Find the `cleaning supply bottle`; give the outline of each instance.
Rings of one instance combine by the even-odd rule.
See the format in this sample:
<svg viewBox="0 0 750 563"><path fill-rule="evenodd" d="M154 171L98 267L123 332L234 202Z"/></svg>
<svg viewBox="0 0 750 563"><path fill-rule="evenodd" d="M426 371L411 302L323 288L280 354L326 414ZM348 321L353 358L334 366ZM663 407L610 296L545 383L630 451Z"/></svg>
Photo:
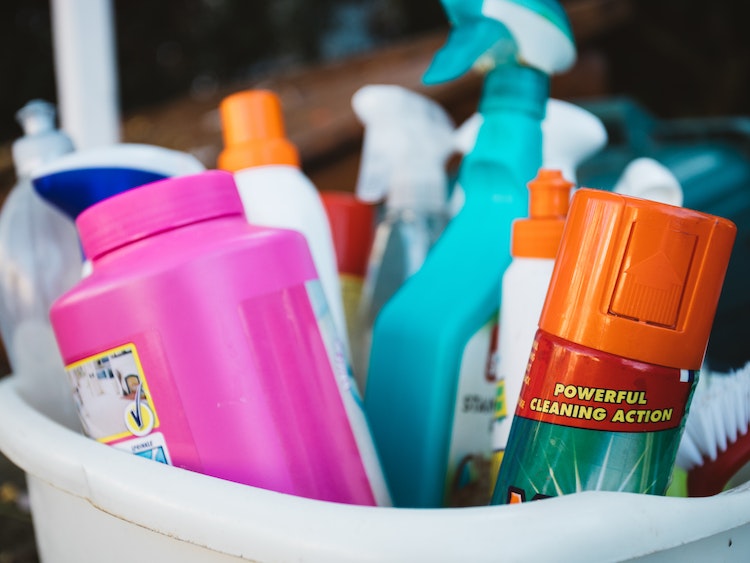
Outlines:
<svg viewBox="0 0 750 563"><path fill-rule="evenodd" d="M513 220L526 215L527 201L524 185L534 177L541 164L541 125L548 96L549 76L543 69L565 70L575 56L560 59L561 52L574 52L572 35L564 12L557 2L499 2L515 16L520 9L526 17L521 27L513 16L507 26L482 14L482 2L443 2L453 25L446 47L438 53L423 79L428 83L454 79L491 54L496 64L486 75L479 109L484 118L473 150L463 159L458 180L467 198L460 212L454 217L418 272L384 306L375 322L365 405L396 506L417 507L486 503L490 495L491 424L493 416L496 384L490 361L495 343L501 277L510 260L510 228ZM527 33L549 53L532 50L525 54L514 37Z"/></svg>
<svg viewBox="0 0 750 563"><path fill-rule="evenodd" d="M613 189L615 193L637 197L676 206L683 206L683 192L680 183L669 169L654 159L646 157L641 157L629 162Z"/></svg>
<svg viewBox="0 0 750 563"><path fill-rule="evenodd" d="M586 160L601 150L606 145L608 137L605 127L599 118L592 113L577 105L562 100L548 99L545 116L542 122L542 168L561 171L564 178L577 185L577 168ZM456 131L454 145L459 154L466 154L472 150L476 142L478 131L483 121L481 114L475 113L466 120Z"/></svg>
<svg viewBox="0 0 750 563"><path fill-rule="evenodd" d="M51 303L80 279L80 247L74 226L61 214L36 194L31 186L31 174L39 167L74 150L72 142L63 132L55 128L55 109L49 102L33 99L15 114L25 134L12 144L12 154L18 181L8 195L0 213L0 332L11 368L19 375L19 384L26 399L61 422L75 416L72 403L62 381L61 374L63 367L56 349L48 315ZM45 396L55 396L54 404L39 405L36 401ZM40 389L56 389L54 393L39 393Z"/></svg>
<svg viewBox="0 0 750 563"><path fill-rule="evenodd" d="M350 392L345 402L359 448L378 495L379 504L389 504L390 499L363 409L360 396L350 368L350 357L340 284L337 273L335 252L329 223L317 189L302 172L297 149L285 136L280 100L275 93L264 90L248 90L231 95L222 101L220 107L225 147L218 159L219 168L232 172L249 222L263 226L292 229L301 233L307 242L321 283L337 337L331 340L331 346L337 350L338 361L349 374L348 385Z"/></svg>
<svg viewBox="0 0 750 563"><path fill-rule="evenodd" d="M736 232L733 222L695 211L598 190L581 189L574 195L558 253L492 502L499 505L589 490L602 490L664 494L667 488L698 373L701 366Z"/></svg>
<svg viewBox="0 0 750 563"><path fill-rule="evenodd" d="M562 100L548 99L545 116L542 122L542 168L561 171L564 178L577 185L577 169L582 163L602 149L606 145L608 138L606 130L600 119L580 106ZM478 131L484 121L480 113L474 113L456 131L454 145L459 154L466 154L472 150L476 142ZM450 205L452 217L458 212L463 204L463 193L459 185L453 192Z"/></svg>
<svg viewBox="0 0 750 563"><path fill-rule="evenodd" d="M577 169L581 164L604 148L608 140L607 132L601 120L592 113L577 105L562 100L550 99L547 105L546 115L542 125L543 142L542 147L542 163L543 168L554 170L560 170L564 179L578 186Z"/></svg>
<svg viewBox="0 0 750 563"><path fill-rule="evenodd" d="M96 203L117 194L148 183L171 177L195 174L204 170L203 165L193 156L183 152L152 145L123 143L80 150L60 158L35 171L32 180L35 189L40 196L63 212L73 221L86 209ZM84 257L81 273L84 277L91 273L92 262Z"/></svg>
<svg viewBox="0 0 750 563"><path fill-rule="evenodd" d="M331 232L322 203L316 188L300 169L300 159L296 147L286 138L280 101L274 92L263 90L246 90L226 97L220 104L224 149L218 158L218 168L233 173L245 208L247 219L254 224L292 229L301 232L308 242L345 355L350 356L340 284L337 273L335 253Z"/></svg>
<svg viewBox="0 0 750 563"><path fill-rule="evenodd" d="M376 205L362 201L350 192L324 190L319 193L330 223L336 255L349 341L351 347L352 361L355 366L362 353L360 347L364 337L362 329L358 319L358 315L368 260L373 241L375 228ZM360 391L364 390L363 379L359 376L360 372L354 369L354 375Z"/></svg>
<svg viewBox="0 0 750 563"><path fill-rule="evenodd" d="M573 184L565 179L559 170L541 169L536 178L529 183L529 218L516 220L512 225L511 254L513 258L502 279L501 298L503 305L500 312L500 326L498 346L497 383L497 395L492 433L493 457L492 476L496 476L501 463L529 357L548 288L568 209Z"/></svg>
<svg viewBox="0 0 750 563"><path fill-rule="evenodd" d="M59 209L74 221L80 213L95 203L132 188L170 177L196 174L204 170L204 166L193 156L183 152L152 145L129 143L123 143L77 151L36 170L32 178L35 189L41 197Z"/></svg>
<svg viewBox="0 0 750 563"><path fill-rule="evenodd" d="M132 454L228 480L310 498L354 504L375 505L377 497L348 418L346 402L350 400L347 374L332 345L336 338L318 278L304 238L297 232L248 225L232 175L221 170L155 182L114 196L86 209L76 220L85 252L94 262L93 272L52 306L51 319L86 433L92 438Z"/></svg>
<svg viewBox="0 0 750 563"><path fill-rule="evenodd" d="M352 98L352 107L365 128L361 164L355 192L360 199L370 202L384 201L384 216L377 226L368 264L357 321L364 339L358 343L354 371L364 389L366 382L373 323L383 305L422 265L430 249L442 233L448 221L446 161L452 153L454 123L441 106L423 95L395 85L368 85L359 89Z"/></svg>

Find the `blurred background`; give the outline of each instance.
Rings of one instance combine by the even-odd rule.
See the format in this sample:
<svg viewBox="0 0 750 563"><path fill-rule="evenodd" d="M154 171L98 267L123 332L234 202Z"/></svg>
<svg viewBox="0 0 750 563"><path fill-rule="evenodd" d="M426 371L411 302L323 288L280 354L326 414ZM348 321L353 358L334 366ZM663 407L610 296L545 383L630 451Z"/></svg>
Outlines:
<svg viewBox="0 0 750 563"><path fill-rule="evenodd" d="M272 87L280 91L292 139L300 145L304 166L310 176L354 147L361 134L347 104L357 86L373 80L418 86L418 78L449 27L439 0L161 0L114 1L118 91L125 142L147 142L190 151L211 167L220 148L219 119L211 115L222 96L244 87ZM686 0L563 0L578 41L579 62L573 70L557 79L552 95L565 99L628 96L659 118L750 114L750 43L745 30L750 4L731 0L716 0L710 3ZM42 98L57 103L50 2L42 0L8 0L0 6L0 149L0 194L4 194L14 181L8 144L21 133L13 114L32 98ZM470 92L447 93L435 88L429 90L459 121L474 109ZM344 111L348 130L327 131L323 121L341 118ZM409 58L408 80L401 71ZM356 162L348 164L349 179ZM397 54L381 54L395 48Z"/></svg>
<svg viewBox="0 0 750 563"><path fill-rule="evenodd" d="M449 28L439 0L115 0L114 7L120 107L125 141L151 143L192 152L211 167L221 146L216 107L223 96L243 87L270 87L281 93L290 137L299 145L305 169L320 189L353 189L362 131L350 111L349 99L359 86L372 82L392 82L420 89L444 103L458 123L474 111L481 81L473 76L448 87L421 88L419 78ZM579 46L579 62L573 70L553 82L554 97L577 100L629 98L659 119L741 116L750 114L750 37L746 32L750 3L731 0L564 0ZM57 103L49 2L41 0L7 0L0 5L0 197L4 197L15 182L9 144L22 133L13 115L30 99L41 98ZM0 563L36 561L30 516L27 512L22 474L0 455ZM9 370L0 358L0 373Z"/></svg>
<svg viewBox="0 0 750 563"><path fill-rule="evenodd" d="M124 141L152 141L172 148L191 149L209 165L216 154L189 147L175 134L156 135L143 130L156 123L166 131L170 126L163 121L177 100L212 107L235 85L246 87L273 83L306 69L339 64L355 57L373 57L382 49L446 32L447 20L439 0L253 0L114 1L119 102L124 122ZM630 96L659 118L750 114L750 43L745 30L750 8L746 2L719 0L709 3L690 0L562 0L571 17L579 48L579 65L557 81L567 85L552 93L561 98ZM3 86L0 95L0 189L13 182L7 144L21 133L13 114L29 100L38 97L57 102L49 2L41 0L9 0L0 5L0 74ZM368 69L354 66L337 74L341 87L340 107L347 106L351 92L345 88L359 72L366 81ZM316 150L301 147L306 166L315 166ZM428 54L440 41L421 48ZM386 65L378 78L388 81ZM196 131L182 128L182 136ZM391 80L403 83L397 73ZM423 67L412 72L417 77Z"/></svg>
<svg viewBox="0 0 750 563"><path fill-rule="evenodd" d="M132 0L114 2L121 105L124 113L184 95L204 97L216 91L219 84L248 80L323 61L331 61L369 50L401 38L446 26L445 18L438 0L284 0L247 2L243 0L165 0L158 2ZM12 116L29 98L40 97L55 101L55 89L49 3L37 0L28 1L14 0L0 6L0 45L4 54L0 66L5 86L0 93L0 140L9 140L19 133Z"/></svg>
<svg viewBox="0 0 750 563"><path fill-rule="evenodd" d="M221 84L251 80L316 63L339 60L421 34L448 28L439 0L202 0L114 1L121 105L124 114L184 95L204 97L216 91ZM595 49L607 59L609 93L632 95L660 117L746 113L750 105L750 43L746 31L750 4L731 0L700 2L696 0L618 0L594 3L611 12L628 6L629 15L616 26L587 41L585 49ZM0 141L8 141L20 133L12 115L33 96L56 101L49 3L41 0L6 0L0 7L0 74L3 86L0 90ZM582 4L581 0L568 0L564 5Z"/></svg>

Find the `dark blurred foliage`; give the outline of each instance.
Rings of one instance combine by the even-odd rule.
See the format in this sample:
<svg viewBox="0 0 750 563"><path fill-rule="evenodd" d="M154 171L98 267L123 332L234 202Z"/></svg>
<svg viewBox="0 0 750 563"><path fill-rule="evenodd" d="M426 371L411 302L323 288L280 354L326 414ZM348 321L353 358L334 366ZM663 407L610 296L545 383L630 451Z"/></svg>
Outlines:
<svg viewBox="0 0 750 563"><path fill-rule="evenodd" d="M55 101L55 91L52 46L49 9L48 2L40 0L13 0L0 3L0 141L20 135L20 128L15 124L14 113L32 97L42 97L51 101Z"/></svg>
<svg viewBox="0 0 750 563"><path fill-rule="evenodd" d="M439 0L159 0L114 0L121 102L124 113L187 93L198 96L212 93L219 83L257 78L264 74L364 51L408 36L447 26ZM659 116L750 114L750 35L746 32L750 3L733 0L633 0L635 15L631 22L597 39L593 46L607 57L612 94L629 94ZM40 0L7 0L0 5L0 141L11 139L20 133L12 115L29 99L40 96L55 102L55 90L49 2Z"/></svg>
<svg viewBox="0 0 750 563"><path fill-rule="evenodd" d="M211 93L220 83L257 77L267 73L359 52L418 33L447 26L439 0L156 0L115 0L115 9L121 104L124 112L189 93L198 96ZM636 12L632 22L596 40L594 47L604 54L609 65L612 94L630 94L658 116L750 114L750 36L746 32L750 3L733 0L633 0ZM30 98L42 97L55 102L55 90L49 2L40 0L8 0L0 4L0 142L17 136L19 132L12 115Z"/></svg>
<svg viewBox="0 0 750 563"><path fill-rule="evenodd" d="M198 96L209 94L222 82L258 77L266 73L352 54L447 24L439 0L116 0L114 4L121 108L125 112L189 93ZM56 101L49 2L40 0L5 0L0 6L0 142L15 138L20 132L13 118L16 111L34 96Z"/></svg>
<svg viewBox="0 0 750 563"><path fill-rule="evenodd" d="M750 114L750 35L747 30L747 23L750 16L750 2L735 0L635 0L635 16L631 23L601 38L596 45L606 54L611 70L611 88L614 93L632 96L660 117L675 117Z"/></svg>
<svg viewBox="0 0 750 563"><path fill-rule="evenodd" d="M234 71L251 61L267 57L274 47L272 26L260 24L268 19L268 4L241 0L201 1L167 1L129 0L124 2L115 2L117 46L121 102L125 110L181 94L192 89L210 88L212 84L231 77Z"/></svg>

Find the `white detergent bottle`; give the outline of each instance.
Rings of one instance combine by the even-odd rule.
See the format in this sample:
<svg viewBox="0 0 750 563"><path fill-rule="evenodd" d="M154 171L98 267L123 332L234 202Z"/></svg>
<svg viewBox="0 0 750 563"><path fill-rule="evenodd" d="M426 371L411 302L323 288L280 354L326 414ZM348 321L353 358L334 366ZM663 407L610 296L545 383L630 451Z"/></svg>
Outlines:
<svg viewBox="0 0 750 563"><path fill-rule="evenodd" d="M352 107L365 128L361 164L355 192L361 200L369 202L385 201L384 217L377 226L367 268L357 319L362 342L352 343L355 376L361 389L365 389L373 324L381 308L392 296L422 265L430 249L442 233L448 221L446 161L452 153L454 123L441 106L425 96L396 85L368 85L359 89L352 98Z"/></svg>
<svg viewBox="0 0 750 563"><path fill-rule="evenodd" d="M543 168L529 184L529 218L515 220L512 226L511 251L512 260L502 279L502 306L500 312L497 377L498 386L492 432L493 454L491 475L496 478L509 436L512 421L541 313L552 273L555 258L562 234L573 184L563 177L562 171Z"/></svg>
<svg viewBox="0 0 750 563"><path fill-rule="evenodd" d="M327 339L326 347L347 375L345 385L352 391L343 401L369 478L375 492L377 505L391 505L389 492L362 407L362 400L351 372L347 334L341 289L331 228L320 196L316 188L300 169L299 155L295 146L286 138L280 101L275 93L264 90L247 90L229 96L221 102L220 109L225 147L218 159L218 167L233 174L248 222L258 225L296 230L305 237L322 287L323 297L318 302L318 314L333 325L332 338Z"/></svg>
<svg viewBox="0 0 750 563"><path fill-rule="evenodd" d="M683 199L683 190L678 180L668 168L652 158L642 157L631 161L624 170L613 190L617 193L682 207Z"/></svg>
<svg viewBox="0 0 750 563"><path fill-rule="evenodd" d="M47 102L33 99L16 114L25 135L13 142L12 153L17 175L17 183L10 192L0 214L0 331L11 367L18 376L20 391L28 401L60 422L77 424L77 415L72 401L48 316L51 303L76 283L80 277L81 248L75 227L65 216L39 197L32 187L31 175L39 167L73 150L73 143L63 132L55 128L55 108Z"/></svg>
<svg viewBox="0 0 750 563"><path fill-rule="evenodd" d="M296 230L305 236L315 264L344 354L349 358L349 348L343 303L331 230L318 190L301 170L299 155L295 146L286 138L280 101L274 92L263 90L246 90L226 97L220 104L220 110L225 148L219 156L217 167L233 173L245 210L248 221L254 224Z"/></svg>

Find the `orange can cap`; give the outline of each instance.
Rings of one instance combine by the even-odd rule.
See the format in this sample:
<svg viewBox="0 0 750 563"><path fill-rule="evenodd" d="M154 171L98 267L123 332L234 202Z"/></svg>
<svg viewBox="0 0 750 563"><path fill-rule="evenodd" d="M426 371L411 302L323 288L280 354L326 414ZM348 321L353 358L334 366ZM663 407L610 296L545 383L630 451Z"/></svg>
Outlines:
<svg viewBox="0 0 750 563"><path fill-rule="evenodd" d="M573 184L567 181L559 170L541 169L536 177L528 183L529 195L529 218L515 220L512 227L511 256L516 257L543 258L555 258L560 242L569 205L570 193Z"/></svg>
<svg viewBox="0 0 750 563"><path fill-rule="evenodd" d="M300 159L296 147L286 138L280 100L275 93L265 90L248 90L233 94L223 99L219 107L225 149L219 155L217 168L233 172L256 166L278 164L300 166Z"/></svg>
<svg viewBox="0 0 750 563"><path fill-rule="evenodd" d="M539 325L542 330L570 341L627 358L658 365L683 369L699 369L702 362L736 233L736 226L729 220L682 208L598 190L581 189L574 195Z"/></svg>

